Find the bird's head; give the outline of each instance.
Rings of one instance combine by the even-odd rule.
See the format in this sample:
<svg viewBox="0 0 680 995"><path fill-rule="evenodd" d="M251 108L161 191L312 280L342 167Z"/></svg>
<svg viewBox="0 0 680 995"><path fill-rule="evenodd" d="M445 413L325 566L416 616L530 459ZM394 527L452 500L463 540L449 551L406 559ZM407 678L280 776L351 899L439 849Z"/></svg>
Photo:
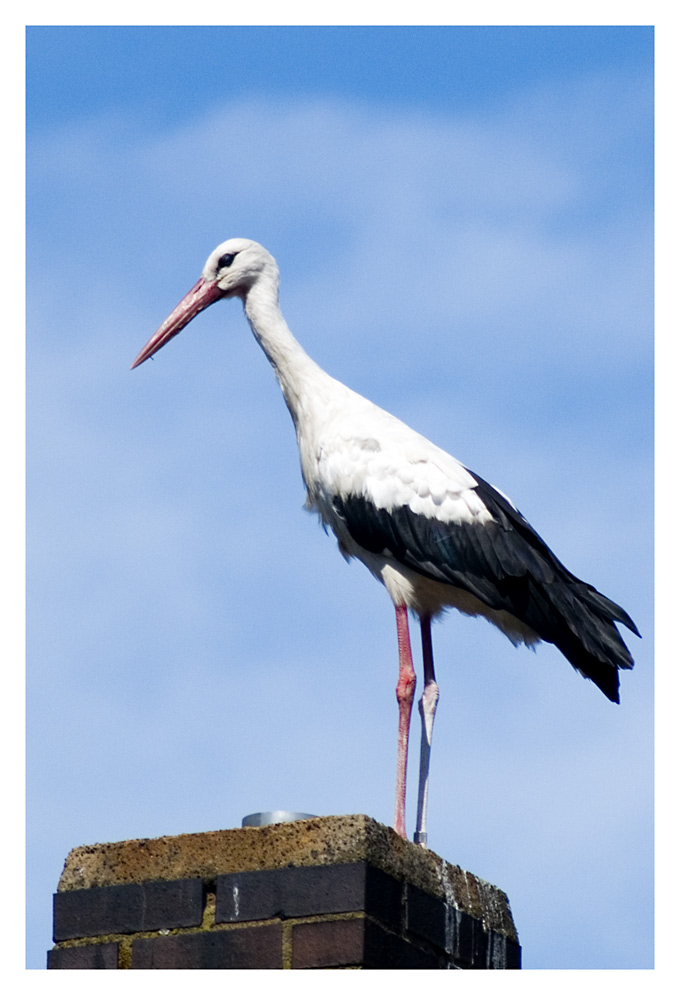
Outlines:
<svg viewBox="0 0 680 995"><path fill-rule="evenodd" d="M236 296L244 298L260 279L266 277L278 287L278 271L274 258L259 243L241 238L232 238L222 243L210 254L198 281L170 314L138 355L132 365L133 369L148 359L186 326L200 312L218 300Z"/></svg>

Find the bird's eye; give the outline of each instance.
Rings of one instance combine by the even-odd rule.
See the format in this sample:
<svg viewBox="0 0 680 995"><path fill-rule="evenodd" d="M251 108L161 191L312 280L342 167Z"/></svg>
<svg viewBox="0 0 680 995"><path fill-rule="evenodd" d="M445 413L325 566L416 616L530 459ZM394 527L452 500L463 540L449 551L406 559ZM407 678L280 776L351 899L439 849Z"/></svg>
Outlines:
<svg viewBox="0 0 680 995"><path fill-rule="evenodd" d="M235 257L236 253L226 253L222 255L218 261L218 269L227 268L232 264Z"/></svg>

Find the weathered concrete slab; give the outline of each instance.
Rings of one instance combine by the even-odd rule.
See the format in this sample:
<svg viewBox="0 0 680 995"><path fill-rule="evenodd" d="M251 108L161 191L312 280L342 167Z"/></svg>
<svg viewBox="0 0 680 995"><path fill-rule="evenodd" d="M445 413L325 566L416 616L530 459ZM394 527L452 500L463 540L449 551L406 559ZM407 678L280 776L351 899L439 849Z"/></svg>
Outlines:
<svg viewBox="0 0 680 995"><path fill-rule="evenodd" d="M485 928L517 941L517 935L507 897L502 890L447 862L433 852L403 839L391 829L364 815L322 817L255 828L244 828L77 847L68 854L58 887L59 892L114 885L194 878L201 878L209 885L220 875L256 870L339 864L366 861L393 877L411 884L482 921Z"/></svg>

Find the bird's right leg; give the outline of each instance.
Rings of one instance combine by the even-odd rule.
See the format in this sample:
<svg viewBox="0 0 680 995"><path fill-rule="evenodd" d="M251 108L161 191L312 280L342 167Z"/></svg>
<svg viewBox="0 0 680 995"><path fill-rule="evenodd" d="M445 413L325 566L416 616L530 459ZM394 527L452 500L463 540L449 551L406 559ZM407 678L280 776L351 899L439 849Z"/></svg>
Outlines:
<svg viewBox="0 0 680 995"><path fill-rule="evenodd" d="M425 847L427 842L426 820L429 778L430 757L433 726L439 694L439 689L435 679L431 631L431 621L429 616L423 616L420 623L421 627L424 670L424 689L419 704L422 726L417 818L414 842Z"/></svg>
<svg viewBox="0 0 680 995"><path fill-rule="evenodd" d="M406 774L410 719L415 690L416 678L412 660L408 623L408 613L405 605L395 606L399 652L399 674L396 690L399 714L396 793L394 827L396 832L406 839L405 818Z"/></svg>

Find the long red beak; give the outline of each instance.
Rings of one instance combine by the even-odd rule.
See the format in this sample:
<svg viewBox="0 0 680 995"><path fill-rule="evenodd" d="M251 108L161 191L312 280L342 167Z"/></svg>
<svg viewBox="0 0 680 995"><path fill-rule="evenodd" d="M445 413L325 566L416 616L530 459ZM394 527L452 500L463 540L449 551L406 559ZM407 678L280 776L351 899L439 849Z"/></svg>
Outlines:
<svg viewBox="0 0 680 995"><path fill-rule="evenodd" d="M178 333L200 312L224 296L216 282L208 282L202 276L190 291L189 291L155 333L136 358L131 367L132 370L148 359Z"/></svg>

